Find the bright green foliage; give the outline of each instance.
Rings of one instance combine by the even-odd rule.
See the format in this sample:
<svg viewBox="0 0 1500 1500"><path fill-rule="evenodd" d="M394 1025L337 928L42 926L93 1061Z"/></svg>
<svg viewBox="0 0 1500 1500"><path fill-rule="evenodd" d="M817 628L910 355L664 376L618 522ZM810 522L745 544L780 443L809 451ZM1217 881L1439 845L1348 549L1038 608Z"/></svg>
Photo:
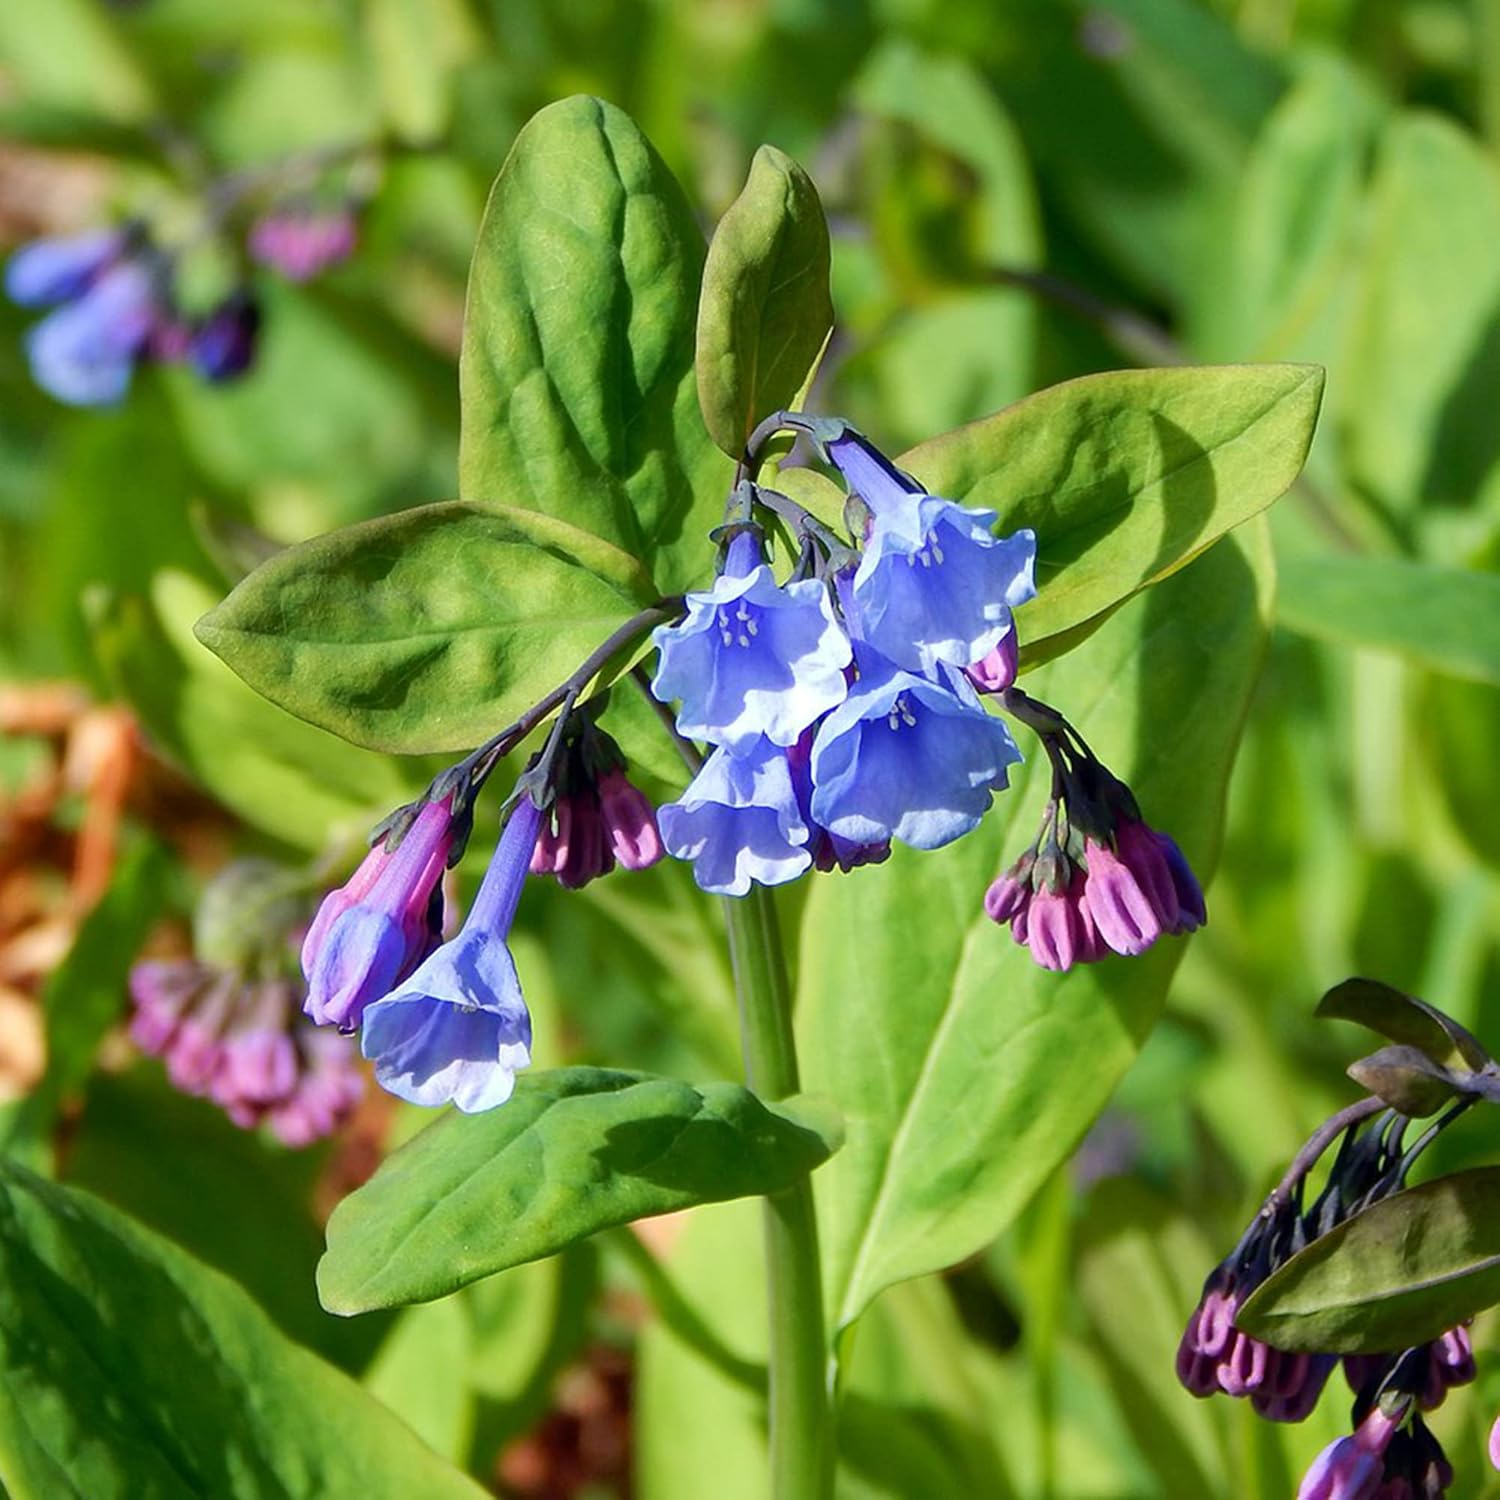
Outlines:
<svg viewBox="0 0 1500 1500"><path fill-rule="evenodd" d="M764 1105L741 1086L724 1083L695 1086L673 1080L590 1068L571 1068L522 1077L506 1107L473 1117L451 1114L434 1123L385 1163L370 1183L343 1201L329 1224L329 1250L319 1269L319 1289L325 1308L345 1314L438 1297L486 1275L544 1256L606 1227L707 1202L776 1191L823 1161L839 1144L839 1128L827 1109L811 1102Z"/></svg>
<svg viewBox="0 0 1500 1500"><path fill-rule="evenodd" d="M1238 1326L1284 1349L1349 1353L1376 1353L1413 1346L1431 1340L1500 1300L1500 1168L1484 1167L1441 1177L1391 1197L1354 1216L1292 1258L1256 1291L1237 1316Z"/></svg>
<svg viewBox="0 0 1500 1500"><path fill-rule="evenodd" d="M397 1420L342 1375L281 1335L238 1285L86 1194L48 1184L11 1165L0 1168L0 1479L14 1500L137 1500L329 1495L476 1497L486 1492L433 1455Z"/></svg>
<svg viewBox="0 0 1500 1500"><path fill-rule="evenodd" d="M737 460L756 421L793 404L812 376L834 322L828 282L830 257L827 225L815 187L798 163L770 146L757 151L745 187L716 228L705 265L697 325L696 374L699 399L709 431L722 449Z"/></svg>
<svg viewBox="0 0 1500 1500"><path fill-rule="evenodd" d="M641 561L664 593L699 582L713 555L705 534L717 523L730 470L703 427L694 378L694 319L704 258L703 242L679 187L630 118L597 98L574 97L545 108L522 130L493 188L470 274L461 368L460 498L473 504L543 511L588 531Z"/></svg>
<svg viewBox="0 0 1500 1500"><path fill-rule="evenodd" d="M283 551L258 569L197 625L198 638L277 705L365 747L408 753L468 749L510 721L574 670L651 593L636 562L610 545L551 516L453 503L429 506L352 527Z"/></svg>
<svg viewBox="0 0 1500 1500"><path fill-rule="evenodd" d="M1295 630L1344 645L1389 650L1433 672L1500 686L1500 576L1397 559L1336 557L1290 559L1281 567L1277 619Z"/></svg>
<svg viewBox="0 0 1500 1500"><path fill-rule="evenodd" d="M898 851L881 874L819 883L811 893L804 920L799 1017L808 1087L830 1092L846 1115L848 1137L843 1153L818 1177L832 1326L844 1328L890 1283L959 1261L997 1234L1080 1139L1158 1016L1178 952L1168 943L1141 960L1112 959L1059 976L1041 970L981 910L983 890L1032 835L1045 797L1045 761L1034 755L978 831L947 850L921 855ZM1041 696L1064 681L1073 721L1133 785L1148 820L1169 808L1172 829L1200 872L1211 865L1225 782L1264 647L1269 574L1263 534L1251 532L1245 544L1226 544L1109 622L1093 639L1037 680ZM859 954L859 983L843 979L850 951ZM1023 639L1030 605L1017 614Z"/></svg>
<svg viewBox="0 0 1500 1500"><path fill-rule="evenodd" d="M984 420L917 446L898 461L935 494L999 511L1002 532L1030 526L1038 535L1038 599L1026 609L1019 628L1028 661L1057 655L1124 598L1172 573L1231 528L1266 508L1292 484L1307 454L1322 392L1322 373L1313 366L1271 366L1120 372L1091 376L1044 391Z"/></svg>

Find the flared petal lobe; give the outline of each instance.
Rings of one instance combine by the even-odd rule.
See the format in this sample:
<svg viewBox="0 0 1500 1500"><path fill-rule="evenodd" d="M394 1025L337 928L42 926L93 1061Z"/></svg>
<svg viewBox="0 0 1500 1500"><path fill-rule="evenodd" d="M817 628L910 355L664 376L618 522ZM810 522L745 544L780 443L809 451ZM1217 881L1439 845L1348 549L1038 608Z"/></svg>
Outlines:
<svg viewBox="0 0 1500 1500"><path fill-rule="evenodd" d="M810 866L809 829L798 801L787 751L763 737L737 755L723 748L715 751L677 802L661 806L657 815L662 840L668 854L693 863L695 879L701 888L715 894L745 896L752 881L772 886L794 879Z"/></svg>
<svg viewBox="0 0 1500 1500"><path fill-rule="evenodd" d="M812 749L812 817L817 824L839 838L859 845L877 845L894 838L920 849L936 849L973 830L987 810L993 793L1007 784L1008 768L1022 758L1004 723L985 712L965 680L950 677L952 688L861 652L861 674L846 699L819 727Z"/></svg>
<svg viewBox="0 0 1500 1500"><path fill-rule="evenodd" d="M790 746L807 727L844 698L851 649L823 585L813 579L779 586L745 534L731 542L730 565L709 591L687 595L687 618L653 633L661 658L652 691L661 702L680 701L677 728L687 736L744 751L762 736L779 746Z"/></svg>

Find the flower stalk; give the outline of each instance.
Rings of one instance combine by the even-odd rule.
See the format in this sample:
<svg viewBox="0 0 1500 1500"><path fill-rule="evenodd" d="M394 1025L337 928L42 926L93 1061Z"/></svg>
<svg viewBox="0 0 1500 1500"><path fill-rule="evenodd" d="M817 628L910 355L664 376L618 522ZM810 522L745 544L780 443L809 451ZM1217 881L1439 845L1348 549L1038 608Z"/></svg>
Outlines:
<svg viewBox="0 0 1500 1500"><path fill-rule="evenodd" d="M774 1500L825 1500L832 1492L833 1466L832 1426L817 1227L810 1178L804 1177L793 1186L764 1200L764 1218L770 1333L768 1390L771 1490ZM776 1101L800 1089L792 1020L791 993L772 891L754 885L747 896L724 900L739 1009L747 1084L763 1099Z"/></svg>

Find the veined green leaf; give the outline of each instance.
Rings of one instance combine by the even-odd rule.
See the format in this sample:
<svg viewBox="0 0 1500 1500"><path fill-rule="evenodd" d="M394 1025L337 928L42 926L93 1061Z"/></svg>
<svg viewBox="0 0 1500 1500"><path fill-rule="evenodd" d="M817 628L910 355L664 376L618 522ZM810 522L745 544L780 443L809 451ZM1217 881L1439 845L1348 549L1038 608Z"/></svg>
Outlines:
<svg viewBox="0 0 1500 1500"><path fill-rule="evenodd" d="M1312 365L1252 365L1111 372L1063 382L990 417L912 448L897 461L936 494L1000 512L999 530L1033 527L1038 536L1038 598L1021 611L1019 629L1027 660L1046 660L1132 594L1176 571L1227 531L1268 507L1295 480L1308 451L1321 399L1323 372Z"/></svg>
<svg viewBox="0 0 1500 1500"><path fill-rule="evenodd" d="M470 749L556 686L652 594L639 564L613 546L552 516L451 503L419 508L343 529L291 548L266 561L196 625L197 637L258 691L283 708L360 746L406 753Z"/></svg>
<svg viewBox="0 0 1500 1500"><path fill-rule="evenodd" d="M823 1161L838 1147L839 1129L827 1110L808 1100L764 1104L738 1084L697 1085L625 1072L571 1067L523 1077L507 1105L481 1115L446 1114L385 1161L371 1181L341 1202L328 1223L328 1251L319 1267L318 1285L325 1308L345 1314L436 1298L485 1276L550 1254L601 1229L701 1203L776 1192Z"/></svg>
<svg viewBox="0 0 1500 1500"><path fill-rule="evenodd" d="M694 373L695 318L704 259L703 240L677 183L627 114L601 100L579 96L549 105L526 124L496 179L472 263L461 362L460 498L471 503L543 511L593 533L646 564L663 593L698 583L713 558L707 534L719 521L732 469L711 441L699 408Z"/></svg>

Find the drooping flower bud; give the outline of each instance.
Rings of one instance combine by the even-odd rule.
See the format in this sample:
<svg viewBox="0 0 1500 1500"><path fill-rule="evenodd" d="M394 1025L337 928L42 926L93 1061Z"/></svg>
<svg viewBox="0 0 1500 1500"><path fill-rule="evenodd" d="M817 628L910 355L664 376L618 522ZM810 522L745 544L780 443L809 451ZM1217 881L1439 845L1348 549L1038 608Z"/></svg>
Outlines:
<svg viewBox="0 0 1500 1500"><path fill-rule="evenodd" d="M349 258L355 248L358 230L353 213L346 206L331 210L291 207L274 210L260 217L251 227L248 239L248 250L253 259L276 270L288 280L298 282L310 280L326 268Z"/></svg>
<svg viewBox="0 0 1500 1500"><path fill-rule="evenodd" d="M346 886L327 896L305 939L301 959L309 987L304 1007L315 1022L353 1030L368 1003L390 992L427 954L442 923L433 921L432 905L457 834L450 801L424 803L394 851L382 844L375 846Z"/></svg>

